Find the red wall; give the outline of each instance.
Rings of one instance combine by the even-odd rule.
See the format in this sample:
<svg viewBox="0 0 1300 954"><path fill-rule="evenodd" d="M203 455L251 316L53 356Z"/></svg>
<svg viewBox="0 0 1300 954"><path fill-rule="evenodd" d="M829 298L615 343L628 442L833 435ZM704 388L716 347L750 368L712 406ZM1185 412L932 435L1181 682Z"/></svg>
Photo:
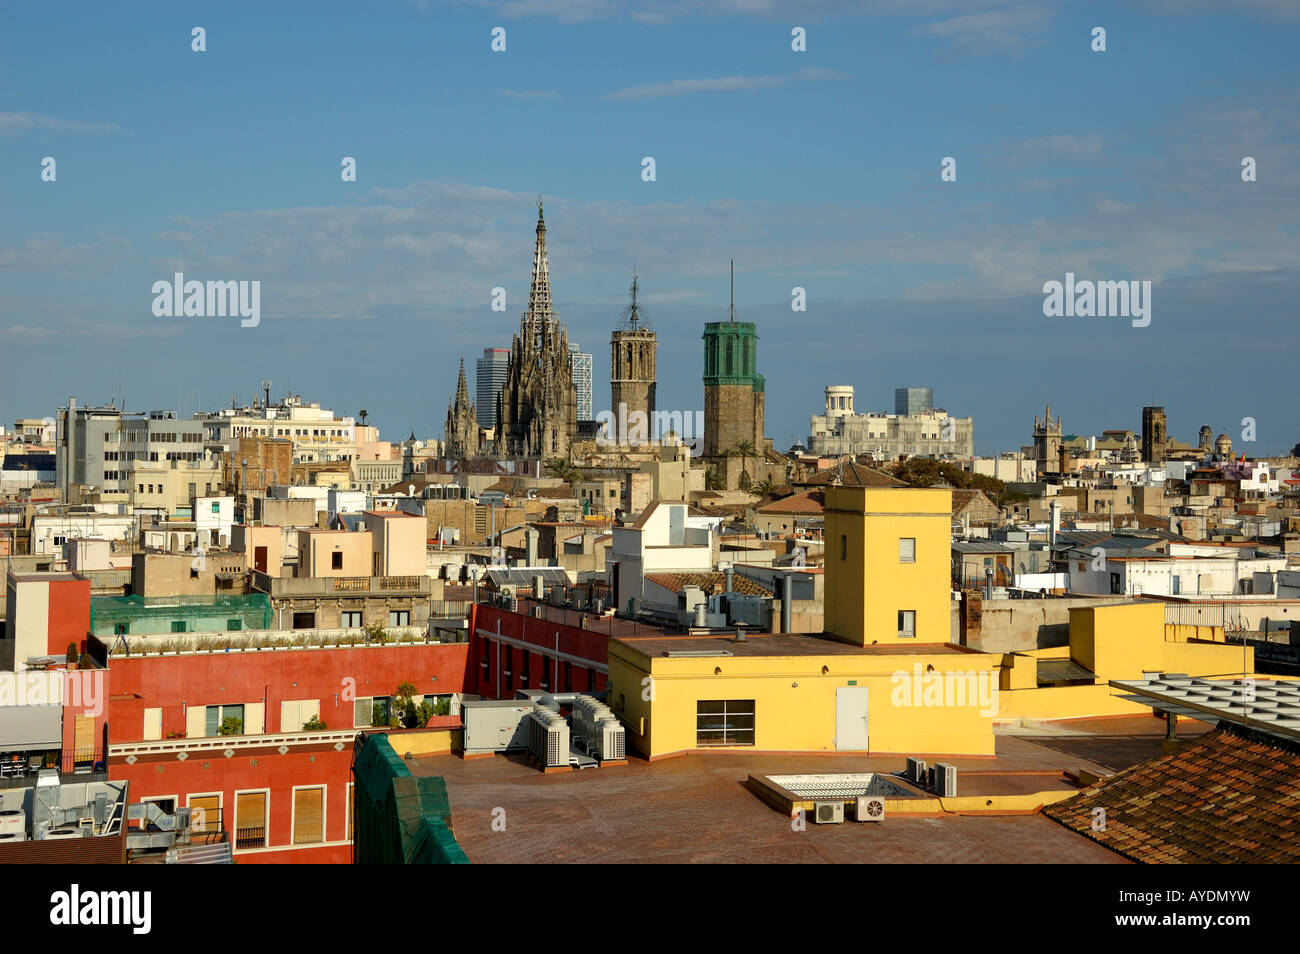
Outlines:
<svg viewBox="0 0 1300 954"><path fill-rule="evenodd" d="M48 654L64 658L69 643L75 643L79 651L83 648L90 624L90 602L91 590L89 578L69 580L53 580L49 582L48 632L47 645Z"/></svg>
<svg viewBox="0 0 1300 954"><path fill-rule="evenodd" d="M479 637L478 629L488 630L551 650L555 649L558 632L558 650L603 665L607 662L609 635L478 603L473 609L468 659L467 691L489 698L513 698L516 689L541 688L543 672L550 691L566 691L564 661L559 662L557 686L554 659L535 653L528 653L530 679L526 686L523 680L523 649L502 644L500 648L501 677L498 683L498 654L496 642L489 637ZM590 680L587 666L574 662L570 666L572 692L604 691L607 684L606 673L597 672L594 685ZM513 689L508 688L504 671L508 658L514 679ZM485 655L488 661L487 671L482 666Z"/></svg>
<svg viewBox="0 0 1300 954"><path fill-rule="evenodd" d="M422 695L464 693L468 644L456 644L195 654L171 657L111 657L110 743L114 745L142 742L144 709L162 707L162 735L185 732L185 705L266 702L266 733L280 733L280 703L287 700L320 699L320 715L332 732L353 729L355 697L392 695L400 681L410 681ZM177 797L179 807L187 804L186 795L221 792L227 832L234 838L235 791L268 789L268 844L277 850L235 852L238 863L349 863L352 847L345 842L352 745L295 746L281 756L277 746L258 745L256 736L232 737L233 754L228 760L221 750L193 750L184 761L174 753L140 755L132 766L122 756L110 759L109 778L130 782L129 800L133 803L150 796ZM326 840L340 844L291 847L293 787L306 785L326 786Z"/></svg>
<svg viewBox="0 0 1300 954"><path fill-rule="evenodd" d="M132 804L150 796L176 797L179 808L187 804L186 796L221 792L225 827L233 842L235 829L235 791L268 789L267 842L274 850L236 851L236 863L280 863L343 864L351 862L351 845L347 842L348 787L353 747L346 745L341 753L328 746L294 748L282 756L275 748L235 744L235 754L227 760L221 751L201 751L180 762L174 754L141 756L133 766L116 757L109 764L110 779L129 781L128 797ZM293 786L314 785L325 786L325 845L291 846Z"/></svg>
<svg viewBox="0 0 1300 954"><path fill-rule="evenodd" d="M197 654L168 657L110 657L113 691L110 732L110 744L142 741L145 708L162 707L162 735L185 732L185 706L265 702L265 733L280 732L280 703L287 700L320 699L320 715L331 731L353 728L355 697L391 696L400 682L410 681L421 695L442 695L465 691L467 644L453 644L334 649L285 650Z"/></svg>

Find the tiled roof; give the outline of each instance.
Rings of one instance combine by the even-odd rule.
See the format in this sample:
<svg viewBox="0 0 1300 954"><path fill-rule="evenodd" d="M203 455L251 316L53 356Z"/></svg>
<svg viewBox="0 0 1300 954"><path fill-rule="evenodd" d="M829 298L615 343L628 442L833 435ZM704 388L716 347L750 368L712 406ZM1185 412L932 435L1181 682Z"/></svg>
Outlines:
<svg viewBox="0 0 1300 954"><path fill-rule="evenodd" d="M797 513L820 514L824 512L824 494L820 491L805 491L767 503L757 509L759 513Z"/></svg>
<svg viewBox="0 0 1300 954"><path fill-rule="evenodd" d="M825 486L830 485L879 487L906 487L910 485L878 470L873 469L857 463L847 461L843 464L841 477L841 467L838 465L822 470L799 482L802 486Z"/></svg>
<svg viewBox="0 0 1300 954"><path fill-rule="evenodd" d="M1133 860L1144 863L1300 863L1300 749L1287 742L1249 734L1233 728L1220 728L1164 757L1134 766L1084 790L1080 795L1044 808L1045 815ZM1104 826L1095 826L1099 808L1104 810Z"/></svg>
<svg viewBox="0 0 1300 954"><path fill-rule="evenodd" d="M982 490L974 489L953 489L951 494L952 498L952 513L955 515L959 514L969 506L982 498L989 508L996 512L997 508L993 502Z"/></svg>
<svg viewBox="0 0 1300 954"><path fill-rule="evenodd" d="M688 585L700 587L706 594L725 591L725 574L721 572L701 572L697 573L657 573L645 574L647 579L673 592L679 593ZM736 572L733 576L733 591L742 595L769 597L774 595L771 590Z"/></svg>

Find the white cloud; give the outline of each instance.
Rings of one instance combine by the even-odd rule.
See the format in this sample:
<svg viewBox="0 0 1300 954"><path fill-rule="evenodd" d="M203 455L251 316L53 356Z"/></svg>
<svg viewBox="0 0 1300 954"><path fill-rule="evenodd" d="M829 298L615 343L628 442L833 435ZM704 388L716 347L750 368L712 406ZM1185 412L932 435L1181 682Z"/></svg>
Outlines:
<svg viewBox="0 0 1300 954"><path fill-rule="evenodd" d="M121 132L121 128L116 124L107 124L65 120L23 112L0 112L0 133L15 136L20 135L33 129L44 129L63 132Z"/></svg>
<svg viewBox="0 0 1300 954"><path fill-rule="evenodd" d="M604 98L616 100L642 99L683 95L704 92L748 92L763 88L782 86L795 82L845 79L846 75L837 71L823 68L805 68L789 75L740 76L694 79L681 79L630 87L607 94Z"/></svg>
<svg viewBox="0 0 1300 954"><path fill-rule="evenodd" d="M921 35L933 36L950 41L960 53L975 54L1017 52L1043 32L1053 15L1046 7L1030 4L1023 4L1012 7L964 15L919 27L914 32Z"/></svg>

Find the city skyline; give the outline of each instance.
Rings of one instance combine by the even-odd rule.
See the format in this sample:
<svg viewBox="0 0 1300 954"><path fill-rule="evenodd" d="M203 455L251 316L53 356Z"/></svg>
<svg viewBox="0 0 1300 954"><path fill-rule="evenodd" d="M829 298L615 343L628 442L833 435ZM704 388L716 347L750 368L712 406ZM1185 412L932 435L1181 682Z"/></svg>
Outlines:
<svg viewBox="0 0 1300 954"><path fill-rule="evenodd" d="M702 407L700 330L727 313L727 259L736 258L737 313L757 325L769 391L768 434L779 448L803 438L826 384L854 384L863 409L887 409L894 386L936 385L948 410L975 418L978 453L1019 447L1032 409L1049 401L1083 431L1136 426L1141 405L1169 407L1171 434L1192 435L1203 422L1230 435L1255 418L1258 453L1279 453L1295 444L1284 381L1266 372L1297 340L1288 318L1297 297L1297 133L1292 61L1298 23L1284 3L1044 5L939 1L913 13L896 4L825 4L813 13L774 1L749 14L674 3L649 20L633 5L394 5L368 23L385 57L356 44L339 7L307 24L279 10L246 31L222 8L197 8L126 28L106 11L86 8L84 30L54 42L23 9L0 49L14 68L0 99L0 175L11 184L0 229L0 343L7 350L38 347L69 381L50 374L44 362L9 365L0 399L9 416L47 413L70 392L97 403L125 391L129 403L167 406L178 389L227 397L236 369L286 382L339 408L367 407L389 435L434 434L460 358L508 341L525 301L531 200L540 190L550 211L556 309L576 341L606 340L635 269L661 337L660 387L688 409ZM1042 285L1072 272L1087 280L1152 280L1153 323L1044 317ZM153 316L151 285L178 272L202 281L261 281L261 323ZM189 102L203 102L203 130L256 130L252 151L236 135L169 135L156 117L186 115ZM329 56L366 65L309 88L300 81ZM86 76L108 70L138 96L87 87ZM606 402L608 368L596 361L594 410ZM1235 382L1262 370L1250 387L1206 388L1206 375ZM490 30L500 22L509 34L506 52L492 53ZM1096 22L1110 30L1105 54L1089 49ZM190 28L203 20L207 50L191 51ZM1242 156L1258 160L1258 181L1241 182ZM808 31L806 53L790 49L794 23ZM547 142L520 162L511 141ZM42 157L58 159L57 180L40 181ZM394 95L392 81L410 74L422 87ZM150 56L123 61L113 53L127 43ZM341 181L340 162L356 159L357 182ZM791 312L793 288L806 290L807 312ZM941 181L943 158L956 158L957 181ZM644 157L656 158L656 181L642 181ZM147 81L155 65L174 78L166 85ZM504 311L490 307L496 287L507 291ZM629 55L645 65L632 77L621 66ZM1169 353L1205 362L1199 375ZM446 38L439 58L426 56L434 37ZM357 373L336 373L341 352Z"/></svg>

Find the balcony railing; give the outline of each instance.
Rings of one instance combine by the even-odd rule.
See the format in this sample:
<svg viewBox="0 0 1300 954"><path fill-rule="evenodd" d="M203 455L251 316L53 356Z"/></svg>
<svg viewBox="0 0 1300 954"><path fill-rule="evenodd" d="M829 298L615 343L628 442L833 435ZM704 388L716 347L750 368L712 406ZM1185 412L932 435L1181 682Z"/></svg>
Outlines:
<svg viewBox="0 0 1300 954"><path fill-rule="evenodd" d="M253 571L253 585L255 589L268 594L275 599L324 597L336 593L365 593L380 595L396 593L416 597L429 595L432 590L431 580L428 576L316 577L273 577L261 571Z"/></svg>
<svg viewBox="0 0 1300 954"><path fill-rule="evenodd" d="M279 630L242 630L177 634L121 635L103 639L111 657L171 655L195 653L209 653L344 648L387 645L411 645L434 641L423 627L405 626L385 626L386 641L368 640L362 628Z"/></svg>

